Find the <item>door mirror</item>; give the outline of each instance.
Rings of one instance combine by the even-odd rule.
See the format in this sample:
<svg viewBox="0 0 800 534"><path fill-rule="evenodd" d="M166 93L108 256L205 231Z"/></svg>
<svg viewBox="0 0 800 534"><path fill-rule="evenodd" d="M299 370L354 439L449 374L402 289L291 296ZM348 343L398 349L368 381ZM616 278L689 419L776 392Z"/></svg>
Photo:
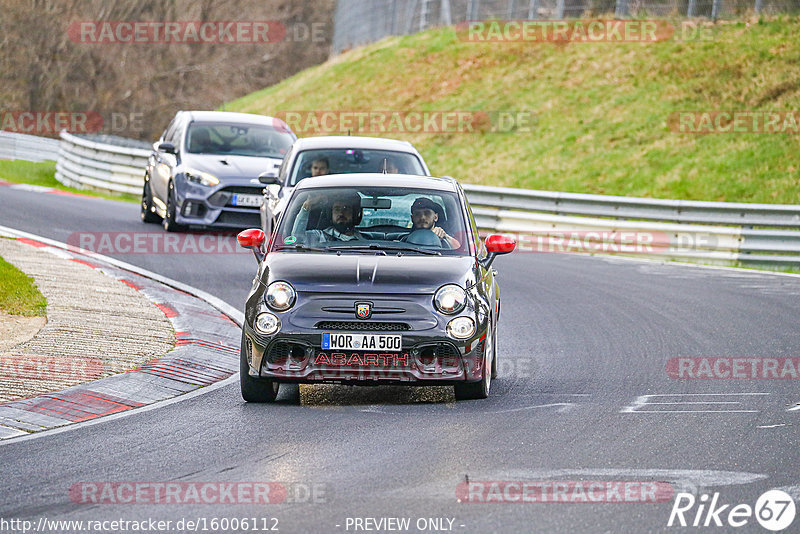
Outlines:
<svg viewBox="0 0 800 534"><path fill-rule="evenodd" d="M265 233L259 229L249 229L241 232L237 235L237 240L240 246L244 248L250 248L253 252L259 262L263 261L264 255L261 249L265 241Z"/></svg>
<svg viewBox="0 0 800 534"><path fill-rule="evenodd" d="M516 241L512 238L499 234L491 234L486 238L485 245L488 253L486 258L483 261L484 266L488 269L496 257L498 255L510 253L516 248Z"/></svg>
<svg viewBox="0 0 800 534"><path fill-rule="evenodd" d="M172 143L166 142L162 142L157 147L159 151L170 154L176 154L176 148Z"/></svg>
<svg viewBox="0 0 800 534"><path fill-rule="evenodd" d="M262 173L258 176L258 180L261 184L266 185L273 185L278 184L277 172L274 170L270 170Z"/></svg>

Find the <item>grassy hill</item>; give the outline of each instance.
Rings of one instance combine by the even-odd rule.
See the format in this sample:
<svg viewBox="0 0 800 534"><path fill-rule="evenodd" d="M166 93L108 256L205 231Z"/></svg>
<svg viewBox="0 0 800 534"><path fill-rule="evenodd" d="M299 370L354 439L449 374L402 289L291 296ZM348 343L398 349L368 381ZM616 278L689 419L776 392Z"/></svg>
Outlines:
<svg viewBox="0 0 800 534"><path fill-rule="evenodd" d="M664 198L781 203L800 203L800 134L735 133L693 134L679 133L670 127L670 114L687 111L800 111L800 17L783 17L773 20L730 23L712 26L705 40L670 40L654 43L468 43L449 27L411 36L395 37L345 53L280 83L227 104L224 109L274 115L280 111L319 110L351 111L390 110L402 112L439 110L532 111L537 122L530 133L413 133L387 135L414 142L435 174L453 175L462 182L550 190Z"/></svg>

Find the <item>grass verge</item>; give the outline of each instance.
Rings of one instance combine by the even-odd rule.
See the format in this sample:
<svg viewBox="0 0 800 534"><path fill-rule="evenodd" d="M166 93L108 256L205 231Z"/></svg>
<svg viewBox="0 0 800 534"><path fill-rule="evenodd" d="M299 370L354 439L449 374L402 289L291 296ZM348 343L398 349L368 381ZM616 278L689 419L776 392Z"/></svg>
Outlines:
<svg viewBox="0 0 800 534"><path fill-rule="evenodd" d="M386 133L377 135L404 139L416 144L435 175L451 175L465 183L572 192L673 199L794 204L800 202L800 133L681 133L674 125L675 114L684 112L747 111L800 113L800 47L796 46L800 28L800 16L782 16L774 18L719 22L698 40L672 38L661 42L639 43L468 42L452 27L388 39L344 53L279 83L224 105L226 110L275 115L288 111L396 111L400 113L434 111L531 111L537 120L531 132L491 133ZM300 136L322 134L298 130Z"/></svg>
<svg viewBox="0 0 800 534"><path fill-rule="evenodd" d="M38 289L33 279L0 257L0 309L12 315L35 316L45 316L47 301Z"/></svg>
<svg viewBox="0 0 800 534"><path fill-rule="evenodd" d="M32 162L21 160L0 160L0 180L15 183L21 183L38 186L48 187L68 192L76 193L114 200L137 203L140 201L139 197L129 194L114 194L84 189L79 189L65 186L55 179L55 162Z"/></svg>

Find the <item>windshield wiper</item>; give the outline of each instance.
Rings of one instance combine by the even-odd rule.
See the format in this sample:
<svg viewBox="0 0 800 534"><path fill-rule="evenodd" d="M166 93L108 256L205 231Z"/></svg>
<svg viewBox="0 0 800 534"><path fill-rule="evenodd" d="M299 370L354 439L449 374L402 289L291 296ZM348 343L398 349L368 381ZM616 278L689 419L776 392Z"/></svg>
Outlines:
<svg viewBox="0 0 800 534"><path fill-rule="evenodd" d="M377 252L385 256L386 254L385 250L381 246L374 244L368 245L342 246L330 246L326 248L329 250L333 250L338 252L345 251L368 252Z"/></svg>
<svg viewBox="0 0 800 534"><path fill-rule="evenodd" d="M374 244L370 245L365 245L349 247L327 247L332 250L344 250L351 249L372 250L408 252L414 252L426 255L441 255L441 252L434 250L416 248L411 246L391 245L383 245Z"/></svg>
<svg viewBox="0 0 800 534"><path fill-rule="evenodd" d="M288 250L310 251L317 252L325 252L329 251L329 247L315 247L302 244L297 244L293 245L283 245L275 247L274 251Z"/></svg>

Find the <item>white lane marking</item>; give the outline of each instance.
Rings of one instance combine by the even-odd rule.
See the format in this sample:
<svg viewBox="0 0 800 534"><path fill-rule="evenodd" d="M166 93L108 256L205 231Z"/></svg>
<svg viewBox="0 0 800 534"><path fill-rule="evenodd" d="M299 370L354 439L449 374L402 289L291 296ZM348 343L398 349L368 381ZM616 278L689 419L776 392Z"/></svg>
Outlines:
<svg viewBox="0 0 800 534"><path fill-rule="evenodd" d="M787 409L787 411L796 411L800 410L800 405L799 405L792 408Z"/></svg>
<svg viewBox="0 0 800 534"><path fill-rule="evenodd" d="M693 409L689 410L671 409L646 409L651 406L673 405L677 406L692 405L718 405L722 404L733 405L741 405L741 401L718 401L714 400L702 401L672 401L660 402L652 401L650 399L668 397L710 397L714 398L726 396L727 397L733 397L742 396L747 397L769 395L769 393L687 393L665 394L653 394L643 395L636 398L631 405L622 408L619 413L758 413L758 410L737 410L733 409L717 410L707 410Z"/></svg>
<svg viewBox="0 0 800 534"><path fill-rule="evenodd" d="M786 426L785 422L781 424L765 425L756 426L758 427L756 428L764 429L780 427Z"/></svg>

